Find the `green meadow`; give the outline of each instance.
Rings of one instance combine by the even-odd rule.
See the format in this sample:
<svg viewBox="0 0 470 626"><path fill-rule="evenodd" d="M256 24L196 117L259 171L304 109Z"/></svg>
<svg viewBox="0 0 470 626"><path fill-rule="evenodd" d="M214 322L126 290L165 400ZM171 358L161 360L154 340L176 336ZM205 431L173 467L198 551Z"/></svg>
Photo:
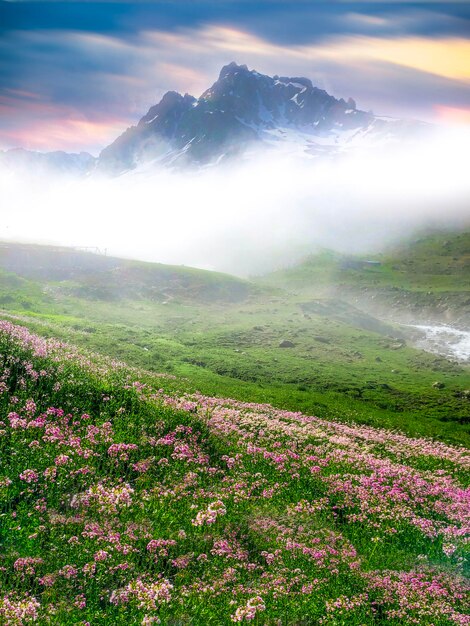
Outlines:
<svg viewBox="0 0 470 626"><path fill-rule="evenodd" d="M428 236L373 257L345 257L326 250L291 268L248 280L189 268L118 260L89 254L31 246L0 255L1 276L0 301L5 316L16 316L22 324L45 336L55 336L150 371L170 373L185 379L181 387L209 394L273 404L278 407L306 412L330 419L349 420L438 438L455 443L468 442L470 371L464 364L414 348L414 333L399 322L430 320L464 324L470 314L470 234L463 233Z"/></svg>

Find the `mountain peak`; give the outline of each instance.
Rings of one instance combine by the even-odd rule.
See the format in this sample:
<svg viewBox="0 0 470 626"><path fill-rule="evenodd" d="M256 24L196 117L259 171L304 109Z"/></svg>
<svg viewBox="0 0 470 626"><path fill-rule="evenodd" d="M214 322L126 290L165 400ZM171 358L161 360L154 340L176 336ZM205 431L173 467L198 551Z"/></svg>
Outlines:
<svg viewBox="0 0 470 626"><path fill-rule="evenodd" d="M354 99L338 99L314 85L310 79L304 77L268 76L233 61L222 67L217 81L197 99L188 94L182 95L175 91L168 91L157 105L152 106L136 127L130 128L100 155L100 164L119 172L132 169L143 162L151 161L168 164L183 163L213 163L247 150L253 144L263 145L275 148L296 142L304 153L311 156L334 154L341 145L371 133L376 138L390 139L404 132L400 121L389 122L357 109Z"/></svg>
<svg viewBox="0 0 470 626"><path fill-rule="evenodd" d="M225 78L238 72L242 72L249 73L250 71L246 65L238 65L234 60L232 62L222 67L221 71L220 71L218 80L222 80Z"/></svg>
<svg viewBox="0 0 470 626"><path fill-rule="evenodd" d="M167 91L163 96L160 102L161 105L171 105L177 102L180 102L183 98L183 97L179 92L173 91Z"/></svg>
<svg viewBox="0 0 470 626"><path fill-rule="evenodd" d="M168 91L163 96L159 103L151 107L145 116L139 121L139 125L146 124L155 123L159 120L166 119L168 115L176 115L192 105L196 102L196 99L188 94L182 95L175 91Z"/></svg>

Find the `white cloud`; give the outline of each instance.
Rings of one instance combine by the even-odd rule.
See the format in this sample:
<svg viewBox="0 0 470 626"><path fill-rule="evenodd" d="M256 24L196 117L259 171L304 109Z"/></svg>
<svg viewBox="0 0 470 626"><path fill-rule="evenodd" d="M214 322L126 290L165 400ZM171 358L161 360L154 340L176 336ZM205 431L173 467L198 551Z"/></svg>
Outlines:
<svg viewBox="0 0 470 626"><path fill-rule="evenodd" d="M3 208L0 238L106 248L113 254L167 263L184 264L227 271L242 275L279 266L320 245L346 251L371 251L398 237L424 227L450 227L470 223L468 201L470 190L467 167L468 137L459 129L412 150L348 157L336 162L316 163L261 153L253 162L190 173L160 171L152 176L134 174L111 180L94 178L78 181L51 178L29 181L1 171L0 203Z"/></svg>

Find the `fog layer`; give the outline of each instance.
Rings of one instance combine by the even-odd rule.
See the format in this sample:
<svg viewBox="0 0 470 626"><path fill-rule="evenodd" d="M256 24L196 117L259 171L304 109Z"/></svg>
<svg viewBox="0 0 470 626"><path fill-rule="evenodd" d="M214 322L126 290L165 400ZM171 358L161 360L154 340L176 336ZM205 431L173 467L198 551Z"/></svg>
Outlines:
<svg viewBox="0 0 470 626"><path fill-rule="evenodd" d="M470 225L469 133L461 130L437 134L419 146L367 151L325 161L307 159L273 152L259 153L250 160L190 172L158 170L135 171L113 179L93 175L80 179L5 170L0 171L1 239L75 246L96 246L118 256L225 271L242 276L263 272L289 264L321 246L344 252L371 253L396 240L424 228L451 228Z"/></svg>

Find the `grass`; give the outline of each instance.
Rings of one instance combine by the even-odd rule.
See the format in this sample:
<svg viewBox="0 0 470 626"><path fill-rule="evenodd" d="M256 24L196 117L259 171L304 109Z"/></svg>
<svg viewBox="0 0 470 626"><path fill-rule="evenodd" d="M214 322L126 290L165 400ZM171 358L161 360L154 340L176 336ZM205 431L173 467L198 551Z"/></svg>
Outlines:
<svg viewBox="0 0 470 626"><path fill-rule="evenodd" d="M186 385L205 393L271 403L280 407L312 413L326 418L347 419L404 430L409 433L440 437L460 444L468 434L465 418L468 414L468 401L460 393L470 386L470 377L468 371L441 358L404 347L380 336L333 323L329 327L330 343L326 344L313 338L325 336L325 324L300 332L305 326L303 322L262 331L247 327L243 319L232 328L208 329L197 334L181 331L176 334L163 324L157 335L138 321L138 326L123 324L98 324L95 320L52 316L27 316L28 326L44 334L72 340L77 344L151 370L172 373L187 379ZM286 336L294 339L295 347L291 349L278 348L280 340ZM436 390L432 385L437 380L444 382L445 388Z"/></svg>
<svg viewBox="0 0 470 626"><path fill-rule="evenodd" d="M191 394L191 382L137 370L75 347L42 338L8 322L1 322L0 433L0 620L12 625L141 624L189 624L213 626L250 621L259 624L392 625L407 624L448 625L465 623L467 583L464 578L468 548L464 532L469 517L464 488L468 483L469 458L465 449L421 439L410 439L387 431L320 420L263 405Z"/></svg>
<svg viewBox="0 0 470 626"><path fill-rule="evenodd" d="M470 268L470 232L444 233L440 232L403 243L382 253L363 257L343 255L326 250L311 256L302 263L291 268L275 272L264 278L263 282L269 281L272 285L289 287L293 285L298 288L313 289L317 286L328 286L333 285L362 287L393 288L423 291L430 289L437 291L442 290L452 292L468 291L468 279Z"/></svg>
<svg viewBox="0 0 470 626"><path fill-rule="evenodd" d="M469 445L470 406L465 391L470 389L470 369L413 348L400 326L382 321L358 308L357 294L383 294L385 303L397 297L397 284L408 285L407 299L417 307L421 297L441 301L440 281L446 280L447 307L455 306L457 316L466 297L465 285L468 234L434 236L381 259L381 266L349 267L351 261L326 252L291 270L273 274L257 284L197 270L141 264L82 254L80 262L85 278L71 280L70 273L60 282L53 273L55 251L39 249L41 256L34 265L22 246L8 267L22 274L3 271L0 283L0 301L5 316L14 315L35 332L58 337L154 372L168 372L186 379L182 386L208 394L269 403L282 408L301 411L330 419L348 420ZM124 282L119 293L117 277L111 284L115 296L111 299L89 291L90 279L103 287L109 279L109 268L101 268L102 263L123 263L116 275ZM207 301L207 286L214 283L218 287ZM412 306L406 303L402 309L392 306L398 316ZM290 348L278 347L284 339L295 344ZM41 268L42 275L31 275L33 265ZM427 258L428 277L421 270ZM440 390L432 386L436 381L445 385ZM343 290L341 301L332 291ZM427 291L430 281L434 286L430 296Z"/></svg>
<svg viewBox="0 0 470 626"><path fill-rule="evenodd" d="M469 308L470 274L470 232L444 233L440 232L409 241L380 254L363 257L340 255L326 250L307 259L302 263L289 269L278 271L262 279L265 283L307 296L319 296L340 297L353 304L384 317L390 316L397 320L411 320L426 316L438 321L453 320L468 326L470 322Z"/></svg>

